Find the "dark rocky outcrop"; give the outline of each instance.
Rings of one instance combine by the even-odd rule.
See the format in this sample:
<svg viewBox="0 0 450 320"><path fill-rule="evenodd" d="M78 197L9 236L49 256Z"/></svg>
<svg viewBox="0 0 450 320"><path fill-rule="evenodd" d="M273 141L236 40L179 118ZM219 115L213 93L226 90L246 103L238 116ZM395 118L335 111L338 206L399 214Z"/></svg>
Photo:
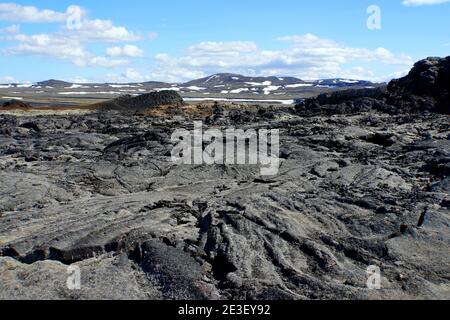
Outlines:
<svg viewBox="0 0 450 320"><path fill-rule="evenodd" d="M425 111L438 112L450 114L450 56L445 58L430 58L417 62L406 77L396 80L391 81L388 86L388 91L387 102L390 104L400 104L409 111Z"/></svg>
<svg viewBox="0 0 450 320"><path fill-rule="evenodd" d="M374 110L392 114L398 114L432 112L450 114L450 57L445 58L428 58L416 63L408 75L398 80L392 80L386 88L365 89L340 91L327 94L322 94L314 98L308 99L297 104L296 108L299 114L306 116L317 115L352 114Z"/></svg>
<svg viewBox="0 0 450 320"><path fill-rule="evenodd" d="M15 99L8 101L3 104L3 108L16 109L27 109L32 108L32 106L28 104L18 100L13 100Z"/></svg>
<svg viewBox="0 0 450 320"><path fill-rule="evenodd" d="M134 111L141 111L149 109L154 107L167 105L180 106L184 104L182 97L175 91L160 91L158 92L153 92L137 96L125 95L109 101L96 105L96 106L106 110Z"/></svg>
<svg viewBox="0 0 450 320"><path fill-rule="evenodd" d="M314 98L307 99L296 105L296 109L300 115L307 116L318 116L316 115L329 116L339 114L353 114L363 112L368 112L372 110L382 111L390 113L395 113L396 109L391 107L385 103L383 99L386 93L386 89L382 86L381 88L367 89L353 89L335 92L327 94L322 94Z"/></svg>

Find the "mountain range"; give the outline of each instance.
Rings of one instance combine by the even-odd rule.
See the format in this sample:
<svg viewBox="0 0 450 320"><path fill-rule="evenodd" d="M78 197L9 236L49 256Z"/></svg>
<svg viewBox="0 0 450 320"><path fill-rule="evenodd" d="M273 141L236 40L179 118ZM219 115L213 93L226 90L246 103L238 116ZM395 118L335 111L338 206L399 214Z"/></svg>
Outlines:
<svg viewBox="0 0 450 320"><path fill-rule="evenodd" d="M2 84L0 88L7 88L70 89L82 89L110 87L117 88L148 87L152 87L156 89L171 89L177 91L202 91L222 93L226 91L234 90L238 93L248 91L253 92L292 91L292 89L305 88L320 88L363 87L378 86L381 84L368 81L338 78L309 81L305 81L294 77L252 77L229 73L219 73L203 78L193 80L183 83L170 83L154 81L134 83L80 83L70 82L52 79L31 84L19 84L15 83L7 84Z"/></svg>
<svg viewBox="0 0 450 320"><path fill-rule="evenodd" d="M155 91L176 91L187 101L198 101L209 100L222 101L227 100L242 101L262 101L289 104L297 100L312 97L322 93L327 93L338 90L372 88L386 85L381 83L373 83L369 81L337 78L307 81L293 77L254 77L228 73L220 73L203 78L193 80L183 83L170 83L153 81L134 83L75 83L52 79L31 84L8 84L0 85L0 99L7 101L13 99L47 104L50 102L60 104L71 103L79 103L103 101L125 95L136 96Z"/></svg>

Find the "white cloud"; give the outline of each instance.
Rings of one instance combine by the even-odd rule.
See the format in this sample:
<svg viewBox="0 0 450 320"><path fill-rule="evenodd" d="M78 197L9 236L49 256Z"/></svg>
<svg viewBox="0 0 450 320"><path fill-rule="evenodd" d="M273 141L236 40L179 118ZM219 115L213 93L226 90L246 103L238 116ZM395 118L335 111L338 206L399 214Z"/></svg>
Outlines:
<svg viewBox="0 0 450 320"><path fill-rule="evenodd" d="M26 23L48 23L61 22L65 21L66 17L66 13L58 12L52 10L44 9L43 10L32 6L24 6L14 3L0 3L0 20L7 21Z"/></svg>
<svg viewBox="0 0 450 320"><path fill-rule="evenodd" d="M144 78L140 73L135 70L131 68L128 68L125 73L124 75L127 79L133 81L131 82L136 82L143 81Z"/></svg>
<svg viewBox="0 0 450 320"><path fill-rule="evenodd" d="M0 33L15 34L20 32L20 25L16 24L14 24L0 29Z"/></svg>
<svg viewBox="0 0 450 320"><path fill-rule="evenodd" d="M180 67L173 66L171 67L165 67L159 66L150 74L150 78L153 80L165 81L171 83L188 81L194 79L202 78L209 75L203 71Z"/></svg>
<svg viewBox="0 0 450 320"><path fill-rule="evenodd" d="M93 66L104 67L114 67L127 64L129 60L119 59L109 59L105 57L98 56L86 50L80 41L76 39L67 38L46 34L29 35L20 34L9 38L9 40L15 40L20 44L6 49L5 53L12 55L30 55L43 56L48 58L52 58L60 60L68 60L78 66L83 67Z"/></svg>
<svg viewBox="0 0 450 320"><path fill-rule="evenodd" d="M158 37L159 36L158 33L154 32L149 32L148 35L148 39L151 40L156 40Z"/></svg>
<svg viewBox="0 0 450 320"><path fill-rule="evenodd" d="M221 53L223 54L237 52L235 51L242 52L252 52L257 50L258 46L254 42L244 41L232 41L230 42L202 42L198 44L190 46L187 50L191 53L194 54L199 51L206 53Z"/></svg>
<svg viewBox="0 0 450 320"><path fill-rule="evenodd" d="M124 81L121 82L141 82L150 80L150 77L141 75L139 72L132 68L128 68L124 74L122 76L124 80Z"/></svg>
<svg viewBox="0 0 450 320"><path fill-rule="evenodd" d="M103 20L97 19L93 20L85 19L80 22L80 28L72 30L65 30L67 34L71 37L75 37L82 40L87 41L104 41L108 42L127 41L137 41L141 39L141 37L133 32L128 30L122 26L115 26L112 21L108 20Z"/></svg>
<svg viewBox="0 0 450 320"><path fill-rule="evenodd" d="M88 79L83 77L78 76L73 78L68 79L69 82L79 84L84 84L92 82Z"/></svg>
<svg viewBox="0 0 450 320"><path fill-rule="evenodd" d="M3 76L5 77L0 77L0 84L11 83L17 83L17 81L14 77L10 76Z"/></svg>
<svg viewBox="0 0 450 320"><path fill-rule="evenodd" d="M109 59L105 57L99 56L94 56L88 55L86 56L74 59L74 63L78 66L83 67L101 67L108 68L121 66L125 65L129 63L129 61L124 59Z"/></svg>
<svg viewBox="0 0 450 320"><path fill-rule="evenodd" d="M70 6L65 13L33 7L27 7L12 3L0 3L0 19L12 21L33 22L63 22L58 31L51 33L26 35L28 34L20 34L20 26L16 25L3 29L3 33L12 34L0 38L9 42L16 42L16 45L5 48L4 53L11 55L33 55L62 60L67 60L78 66L85 67L104 67L108 68L124 65L130 62L126 59L111 59L111 57L138 57L143 55L143 51L136 46L128 45L107 50L110 57L99 56L85 48L89 42L103 43L130 41L139 41L142 37L122 26L116 26L111 20L89 19L84 8L77 6ZM72 19L74 14L78 14L74 24L66 23Z"/></svg>
<svg viewBox="0 0 450 320"><path fill-rule="evenodd" d="M94 19L92 20L87 18L87 14L85 9L79 6L73 5L68 7L66 12L58 12L51 10L38 8L30 6L24 6L13 3L0 3L0 20L28 23L44 23L55 22L64 23L64 35L88 41L135 41L140 39L140 36L122 26L116 26L112 21L108 20ZM77 20L75 27L68 28L70 20Z"/></svg>
<svg viewBox="0 0 450 320"><path fill-rule="evenodd" d="M146 75L143 75L138 71L132 68L127 68L123 73L119 74L115 73L111 73L101 76L101 78L95 80L96 82L119 83L136 83L140 82L151 81L150 76Z"/></svg>
<svg viewBox="0 0 450 320"><path fill-rule="evenodd" d="M450 0L404 0L403 3L403 5L408 6L414 6L431 5L440 4L448 2L450 2Z"/></svg>
<svg viewBox="0 0 450 320"><path fill-rule="evenodd" d="M260 48L254 42L204 42L188 47L181 56L176 57L165 54L159 54L155 56L157 64L153 74L158 79L169 81L175 81L189 79L219 72L237 72L255 76L260 75L291 75L306 79L329 78L339 77L372 79L377 77L371 70L367 70L361 67L351 67L347 65L358 63L373 63L385 65L399 66L403 69L413 64L413 59L405 55L397 55L384 48L367 49L347 46L332 40L320 38L311 34L280 37L278 40L287 43L288 47L278 50L264 50Z"/></svg>
<svg viewBox="0 0 450 320"><path fill-rule="evenodd" d="M6 49L6 54L17 55L39 55L62 59L68 59L76 57L81 57L86 55L86 53L80 42L75 40L57 37L49 34L39 34L31 35L20 34L7 38L10 41L14 41L18 42L18 46L11 47Z"/></svg>
<svg viewBox="0 0 450 320"><path fill-rule="evenodd" d="M144 51L138 47L134 45L126 45L122 47L117 46L113 47L107 48L106 52L108 56L115 57L140 57L144 56Z"/></svg>
<svg viewBox="0 0 450 320"><path fill-rule="evenodd" d="M381 77L377 80L380 82L388 82L392 80L393 79L398 79L403 77L407 75L410 71L410 69L406 69L404 70L392 73L386 76L382 77Z"/></svg>
<svg viewBox="0 0 450 320"><path fill-rule="evenodd" d="M293 44L292 53L284 56L284 58L287 64L294 64L298 62L301 62L306 58L312 57L321 62L324 59L333 63L342 63L351 60L376 61L388 64L410 64L413 62L411 58L405 55L396 56L387 49L380 47L373 50L364 48L359 48L349 47L328 39L323 39L311 34L301 35L288 36L279 38L279 40L289 42Z"/></svg>
<svg viewBox="0 0 450 320"><path fill-rule="evenodd" d="M157 71L147 74L143 74L139 71L133 68L127 68L123 73L119 74L112 73L106 75L102 80L103 81L117 83L137 83L141 82L158 80L163 80L169 82L177 82L182 80L185 81L203 77L207 75L202 72L192 71L188 69L180 68L176 68L168 70L164 70L162 74Z"/></svg>

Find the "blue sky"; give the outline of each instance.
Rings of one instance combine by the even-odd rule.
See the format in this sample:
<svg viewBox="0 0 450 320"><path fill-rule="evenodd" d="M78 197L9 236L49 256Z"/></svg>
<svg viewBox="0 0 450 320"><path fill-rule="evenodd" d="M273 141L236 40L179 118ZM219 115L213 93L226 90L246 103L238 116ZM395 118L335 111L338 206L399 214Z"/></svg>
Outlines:
<svg viewBox="0 0 450 320"><path fill-rule="evenodd" d="M254 75L296 76L305 79L337 77L367 79L379 81L402 75L410 68L413 62L428 56L447 56L450 50L450 0L347 0L343 1L327 0L308 1L304 0L184 0L160 1L136 0L122 1L31 0L16 2L0 2L0 82L33 82L51 78L82 82L139 82L151 80L183 81L219 72L232 72ZM373 16L366 9L375 4L380 11L380 29L368 29L367 20Z"/></svg>

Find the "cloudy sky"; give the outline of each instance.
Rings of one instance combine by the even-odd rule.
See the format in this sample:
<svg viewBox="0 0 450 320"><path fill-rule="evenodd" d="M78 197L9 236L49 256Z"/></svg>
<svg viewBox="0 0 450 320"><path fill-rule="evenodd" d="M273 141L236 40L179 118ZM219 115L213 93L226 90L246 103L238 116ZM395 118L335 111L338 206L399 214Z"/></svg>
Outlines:
<svg viewBox="0 0 450 320"><path fill-rule="evenodd" d="M79 82L139 82L151 80L178 82L222 72L230 72L252 75L294 76L305 79L313 79L338 77L384 81L404 74L416 60L429 56L447 56L450 51L450 0L314 0L173 0L169 1L147 0L109 1L32 0L16 2L0 2L0 83L13 82L33 82L53 78ZM375 9L380 8L380 28L376 28L378 13Z"/></svg>

